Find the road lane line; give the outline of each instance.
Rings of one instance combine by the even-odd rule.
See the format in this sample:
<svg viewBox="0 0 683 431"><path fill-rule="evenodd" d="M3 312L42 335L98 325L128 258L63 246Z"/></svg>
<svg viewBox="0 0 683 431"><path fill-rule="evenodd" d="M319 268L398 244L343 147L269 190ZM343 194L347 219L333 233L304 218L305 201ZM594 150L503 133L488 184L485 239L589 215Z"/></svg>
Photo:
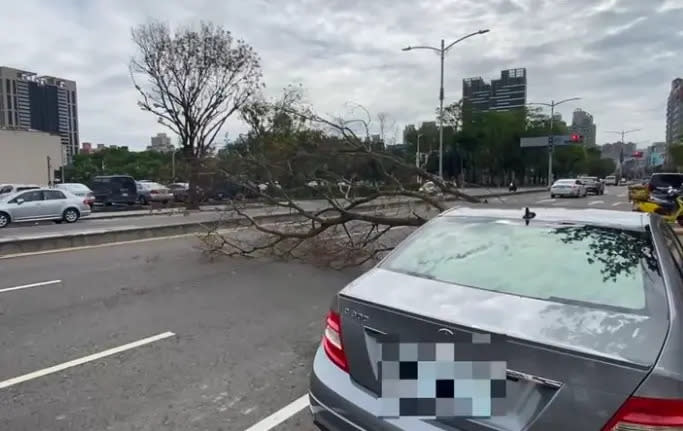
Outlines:
<svg viewBox="0 0 683 431"><path fill-rule="evenodd" d="M556 200L555 198L551 198L549 199L544 199L536 201L535 204L540 204L544 203L555 202Z"/></svg>
<svg viewBox="0 0 683 431"><path fill-rule="evenodd" d="M613 202L611 206L614 207L621 205L627 204L627 202L615 202L614 204Z"/></svg>
<svg viewBox="0 0 683 431"><path fill-rule="evenodd" d="M307 394L294 401L262 420L245 430L246 431L268 431L290 418L309 405L309 399Z"/></svg>
<svg viewBox="0 0 683 431"><path fill-rule="evenodd" d="M0 293L2 293L19 290L24 289L32 288L36 287L40 287L49 285L58 284L62 282L62 280L49 280L51 281L47 281L29 284L12 287L0 289Z"/></svg>
<svg viewBox="0 0 683 431"><path fill-rule="evenodd" d="M626 197L626 193L621 193L616 196L620 198Z"/></svg>
<svg viewBox="0 0 683 431"><path fill-rule="evenodd" d="M588 206L589 205L593 205L604 204L605 202L601 200L596 200L598 201L593 201L589 202Z"/></svg>
<svg viewBox="0 0 683 431"><path fill-rule="evenodd" d="M174 332L165 332L160 334L133 342L80 358L59 364L40 370L26 374L0 382L0 389L5 388L34 379L40 377L59 372L64 370L109 356L113 355L167 338L175 336Z"/></svg>

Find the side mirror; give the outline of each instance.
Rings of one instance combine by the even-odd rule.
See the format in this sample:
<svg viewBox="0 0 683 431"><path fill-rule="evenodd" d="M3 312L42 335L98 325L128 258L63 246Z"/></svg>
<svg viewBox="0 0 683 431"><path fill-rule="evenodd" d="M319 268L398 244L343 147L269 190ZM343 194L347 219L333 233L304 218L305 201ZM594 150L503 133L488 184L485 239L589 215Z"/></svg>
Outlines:
<svg viewBox="0 0 683 431"><path fill-rule="evenodd" d="M17 200L16 198L16 202L19 206L20 205L24 203L24 199L22 198L18 198Z"/></svg>

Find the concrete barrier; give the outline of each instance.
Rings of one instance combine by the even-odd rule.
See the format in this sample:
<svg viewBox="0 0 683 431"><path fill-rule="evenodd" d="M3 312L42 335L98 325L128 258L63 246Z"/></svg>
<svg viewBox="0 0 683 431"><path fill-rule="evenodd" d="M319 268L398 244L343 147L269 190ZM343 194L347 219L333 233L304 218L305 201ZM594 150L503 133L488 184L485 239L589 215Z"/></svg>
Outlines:
<svg viewBox="0 0 683 431"><path fill-rule="evenodd" d="M208 222L202 221L167 223L157 225L140 227L128 227L124 226L101 229L90 229L73 233L69 232L39 235L28 235L24 237L0 239L0 256L5 256L18 254L105 244L159 237L169 237L206 232L210 228L231 228L249 225L244 217L238 216L231 217ZM263 222L295 221L299 218L305 219L286 209L282 209L272 213L252 216L256 221ZM366 205L359 207L365 212L395 208L419 201L386 202L375 205ZM494 198L500 196L515 194L534 193L538 191L524 190L513 193L504 193L487 195L486 197ZM450 204L463 201L446 199L445 203ZM161 217L160 221L168 222Z"/></svg>

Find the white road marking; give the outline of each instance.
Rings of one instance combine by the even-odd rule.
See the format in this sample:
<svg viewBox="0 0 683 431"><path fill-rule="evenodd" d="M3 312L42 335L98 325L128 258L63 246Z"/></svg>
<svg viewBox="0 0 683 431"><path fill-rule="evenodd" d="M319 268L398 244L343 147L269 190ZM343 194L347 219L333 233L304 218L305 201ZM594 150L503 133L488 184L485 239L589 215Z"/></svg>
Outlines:
<svg viewBox="0 0 683 431"><path fill-rule="evenodd" d="M620 198L626 197L626 193L621 193L616 196Z"/></svg>
<svg viewBox="0 0 683 431"><path fill-rule="evenodd" d="M602 200L595 200L597 201L592 201L587 205L594 205L602 204L606 203Z"/></svg>
<svg viewBox="0 0 683 431"><path fill-rule="evenodd" d="M246 431L268 431L290 418L309 405L309 399L307 394L294 401L262 420L248 428Z"/></svg>
<svg viewBox="0 0 683 431"><path fill-rule="evenodd" d="M627 202L615 202L614 204L613 202L611 206L614 207L621 205L625 205L629 203Z"/></svg>
<svg viewBox="0 0 683 431"><path fill-rule="evenodd" d="M62 282L61 280L50 280L52 281L47 281L29 284L12 287L0 289L0 293L2 293L19 290L24 289L32 288L36 287L40 287L49 285L58 284Z"/></svg>
<svg viewBox="0 0 683 431"><path fill-rule="evenodd" d="M109 356L116 354L170 337L175 336L174 332L165 332L160 334L110 349L101 352L59 364L40 370L26 374L0 382L0 389L5 388L34 379L40 377L59 372L64 370Z"/></svg>
<svg viewBox="0 0 683 431"><path fill-rule="evenodd" d="M555 202L556 200L555 198L551 198L549 199L543 199L535 202L535 204L539 204L546 203Z"/></svg>

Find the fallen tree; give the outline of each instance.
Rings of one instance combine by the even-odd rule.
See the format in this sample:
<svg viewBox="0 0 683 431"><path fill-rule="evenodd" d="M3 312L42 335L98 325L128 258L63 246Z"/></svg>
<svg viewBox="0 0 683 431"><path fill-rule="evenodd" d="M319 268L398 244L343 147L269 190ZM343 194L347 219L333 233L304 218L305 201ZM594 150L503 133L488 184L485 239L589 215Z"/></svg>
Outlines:
<svg viewBox="0 0 683 431"><path fill-rule="evenodd" d="M205 252L212 255L270 256L336 267L362 264L374 260L390 250L409 229L421 226L432 216L448 208L445 201L454 199L477 203L478 199L461 191L453 184L397 156L380 141L371 137L371 116L363 107L354 107L351 120L321 116L303 103L300 92L289 88L282 98L274 102L256 101L241 109L242 118L250 125L250 132L224 149L221 155L221 173L227 181L259 197L265 204L289 211L293 221L288 223L266 224L252 217L238 201L234 200L231 210L243 218L248 230L226 233L213 228L201 237ZM419 187L418 178L434 185L429 191ZM301 196L313 197L316 205L300 200ZM395 234L399 228L403 234Z"/></svg>

